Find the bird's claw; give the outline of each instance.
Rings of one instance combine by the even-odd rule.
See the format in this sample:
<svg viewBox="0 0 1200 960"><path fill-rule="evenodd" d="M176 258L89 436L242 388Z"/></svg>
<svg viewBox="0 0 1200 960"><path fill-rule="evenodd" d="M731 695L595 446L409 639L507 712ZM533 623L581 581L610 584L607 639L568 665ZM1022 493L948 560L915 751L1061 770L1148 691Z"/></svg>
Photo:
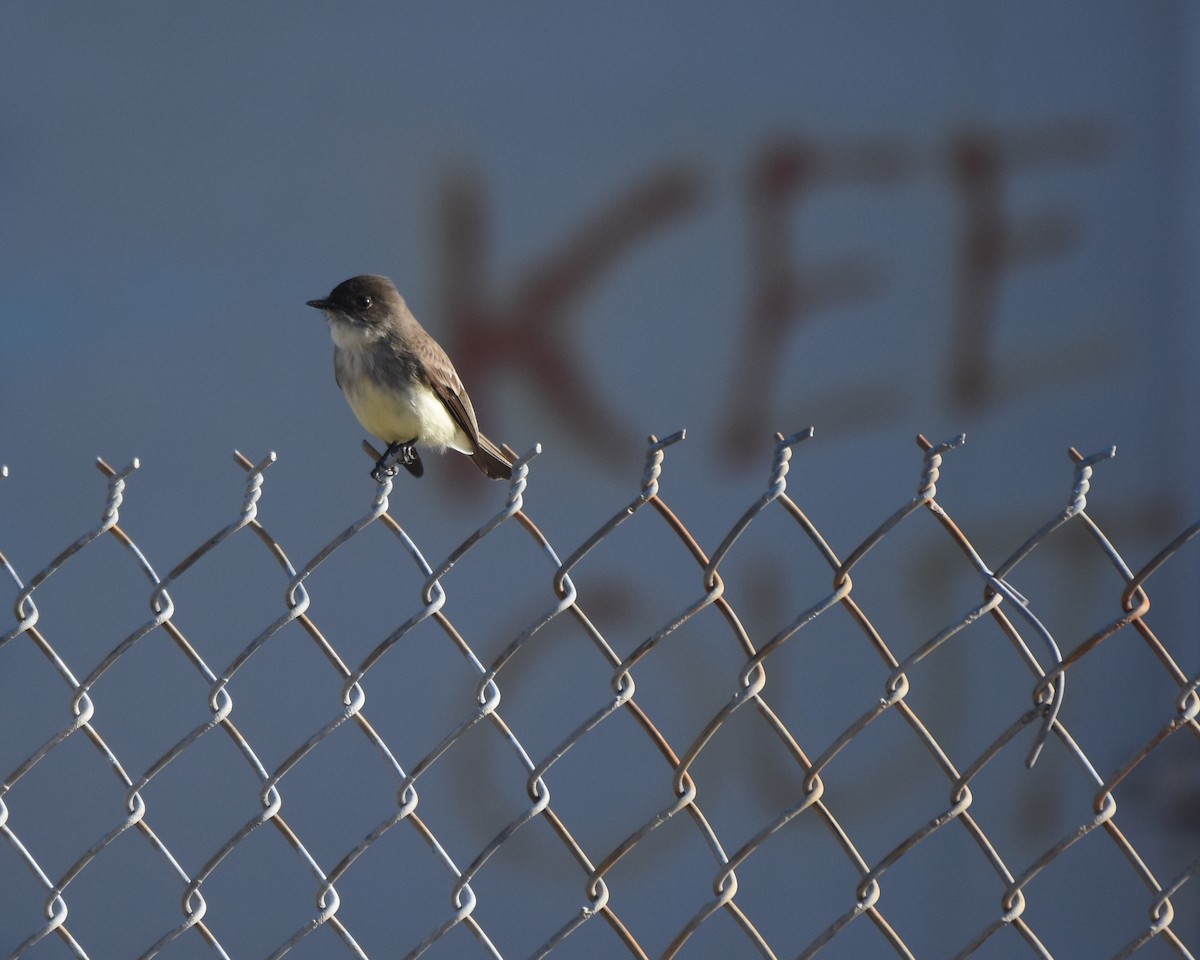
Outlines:
<svg viewBox="0 0 1200 960"><path fill-rule="evenodd" d="M374 481L381 484L385 479L392 479L398 472L399 468L399 464L386 464L383 457L376 464L371 472L371 476Z"/></svg>
<svg viewBox="0 0 1200 960"><path fill-rule="evenodd" d="M391 479L396 476L402 466L415 476L420 477L423 472L423 465L412 441L390 443L383 455L379 458L371 472L372 479L381 484L386 479Z"/></svg>

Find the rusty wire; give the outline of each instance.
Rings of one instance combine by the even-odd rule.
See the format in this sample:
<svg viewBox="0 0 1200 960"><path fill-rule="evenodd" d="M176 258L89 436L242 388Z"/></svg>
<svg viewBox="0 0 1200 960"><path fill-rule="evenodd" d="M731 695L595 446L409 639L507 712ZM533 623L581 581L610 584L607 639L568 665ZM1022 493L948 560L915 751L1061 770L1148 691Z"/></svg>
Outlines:
<svg viewBox="0 0 1200 960"><path fill-rule="evenodd" d="M134 831L176 879L182 914L174 924L147 933L140 957L155 957L184 937L199 938L213 957L235 956L207 915L217 870L260 827L270 825L295 853L310 878L316 907L267 955L279 959L322 929L335 935L347 957L374 956L356 937L338 889L391 831L411 831L444 873L448 906L385 954L413 958L465 931L479 956L511 957L513 953L483 917L476 885L495 856L536 821L549 827L577 872L578 906L571 914L548 919L532 958L551 955L589 924L603 924L628 957L689 956L722 913L755 955L811 957L864 920L896 957L920 956L903 936L904 921L883 905L889 872L940 831L961 831L998 881L989 919L955 947L955 957L971 957L1006 930L1016 934L1031 956L1050 957L1053 928L1028 916L1033 881L1049 867L1070 861L1072 849L1092 833L1108 837L1146 891L1147 924L1110 948L1110 956L1129 957L1154 941L1179 958L1195 955L1175 919L1183 903L1194 921L1200 845L1173 877L1160 874L1153 852L1122 831L1116 793L1130 774L1179 732L1200 738L1200 677L1189 674L1149 625L1147 582L1200 532L1200 522L1188 526L1139 569L1131 567L1086 508L1093 469L1116 453L1110 448L1087 458L1072 450L1073 479L1069 502L998 564L990 565L936 497L943 461L965 438L935 444L918 437L921 461L917 491L841 558L787 489L794 447L813 436L811 429L777 439L767 487L708 554L659 493L664 458L685 433L650 439L639 492L563 559L524 507L535 448L517 460L503 508L437 563L430 562L390 511L391 479L381 481L367 510L298 567L257 517L272 453L255 464L235 453L246 482L238 515L162 576L119 521L127 484L138 462L118 471L99 461L108 489L100 520L25 581L2 552L0 569L15 590L14 624L0 636L0 649L29 643L51 664L68 694L60 725L0 783L0 837L44 892L44 915L21 917L25 938L9 946L12 958L28 955L51 934L75 957L111 955L74 928L71 913L80 878L125 832ZM927 516L962 555L979 582L980 600L902 656L855 596L854 574L868 553L901 527L925 522ZM840 753L889 714L899 719L943 776L947 802L880 857L865 853L826 788ZM952 756L910 700L914 671L979 623L991 620L1029 675L1029 706L1009 717L987 719L1000 733L974 756ZM695 564L697 593L624 656L588 613L587 589L579 582L587 556L624 524L656 521ZM141 771L130 771L106 739L96 683L131 650L157 634L166 637L206 686L206 717ZM114 644L82 678L41 628L36 595L46 582L105 535L115 538L149 586L150 617ZM1155 706L1161 721L1152 736L1115 766L1099 770L1064 721L1068 673L1119 632L1140 639L1161 669L1175 696ZM347 661L318 625L307 582L337 551L376 524L389 533L422 581L409 615L356 662ZM284 812L288 779L315 749L349 723L392 772L395 796L390 812L332 862L322 861ZM777 653L821 618L842 610L882 666L878 695L833 739L809 744L771 703L791 679L773 666ZM229 540L251 534L285 579L284 608L226 664L211 663L179 626L171 589ZM317 728L297 735L286 759L269 767L239 723L230 684L291 623L302 629L340 679L340 698ZM381 697L371 673L426 621L436 625L471 672L473 693L454 724L422 755L404 758L369 719L366 691ZM826 832L857 879L842 891L843 910L798 948L769 942L761 902L739 896L739 873L801 817ZM564 759L620 713L634 723L661 763L656 802L635 822L621 822L619 842L596 849L551 799ZM196 863L177 854L156 831L146 789L203 738L225 736L258 782L257 803L238 828ZM39 764L76 736L86 741L117 778L126 800L108 830L81 850L65 870L50 872L24 821L7 806ZM542 755L531 754L501 710L513 659L538 654L539 635L557 620L581 634L606 666L609 693ZM1092 787L1092 807L1074 812L1072 829L1029 857L1007 851L972 810L975 784L1028 730L1033 736L1026 763L1074 764ZM421 813L423 778L477 725L489 726L524 777L525 806L469 858L455 857L446 828ZM642 662L709 606L720 616L741 666L725 679L724 703L686 739L672 742L638 698L637 673ZM545 607L487 660L451 618L471 597L449 598L445 576L496 530L507 525L529 538L544 565L527 573L546 588ZM707 813L701 760L743 711L784 749L803 787L797 796L733 845ZM1123 582L1111 622L1077 642L1053 634L1015 584L1022 564L1069 523L1084 529ZM721 569L745 532L768 514L773 524L789 523L829 569L828 583L792 604L792 619L772 635L753 636L728 598ZM614 898L620 863L677 817L708 855L712 897L690 904L687 921L669 930L635 930Z"/></svg>

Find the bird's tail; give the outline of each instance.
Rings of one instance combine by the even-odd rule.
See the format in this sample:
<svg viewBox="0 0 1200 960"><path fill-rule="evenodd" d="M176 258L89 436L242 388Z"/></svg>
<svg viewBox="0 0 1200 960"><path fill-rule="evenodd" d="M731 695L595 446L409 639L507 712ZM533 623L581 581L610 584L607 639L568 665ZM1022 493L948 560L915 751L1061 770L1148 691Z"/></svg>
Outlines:
<svg viewBox="0 0 1200 960"><path fill-rule="evenodd" d="M512 477L511 463L504 453L493 443L479 432L472 459L475 463L486 476L492 479L508 479Z"/></svg>

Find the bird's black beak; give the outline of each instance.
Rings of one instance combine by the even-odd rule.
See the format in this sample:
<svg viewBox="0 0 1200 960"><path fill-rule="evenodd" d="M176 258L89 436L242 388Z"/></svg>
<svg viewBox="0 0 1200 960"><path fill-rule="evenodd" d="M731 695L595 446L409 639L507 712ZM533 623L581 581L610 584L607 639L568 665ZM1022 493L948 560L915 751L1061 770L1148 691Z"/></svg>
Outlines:
<svg viewBox="0 0 1200 960"><path fill-rule="evenodd" d="M330 305L329 301L326 299L316 299L307 301L307 305L316 309L325 310L329 309Z"/></svg>

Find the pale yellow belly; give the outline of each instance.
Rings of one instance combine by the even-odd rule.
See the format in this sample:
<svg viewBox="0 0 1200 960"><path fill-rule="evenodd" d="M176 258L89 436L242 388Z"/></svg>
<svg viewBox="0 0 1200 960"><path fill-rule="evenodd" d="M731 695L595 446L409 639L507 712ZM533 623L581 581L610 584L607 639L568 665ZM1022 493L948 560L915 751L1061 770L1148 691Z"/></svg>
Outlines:
<svg viewBox="0 0 1200 960"><path fill-rule="evenodd" d="M430 389L424 387L406 391L385 391L369 378L363 377L357 379L353 387L345 390L345 395L360 424L371 434L388 443L414 440L424 445L439 449L447 447L469 454L474 451L469 439L453 419L444 405Z"/></svg>

